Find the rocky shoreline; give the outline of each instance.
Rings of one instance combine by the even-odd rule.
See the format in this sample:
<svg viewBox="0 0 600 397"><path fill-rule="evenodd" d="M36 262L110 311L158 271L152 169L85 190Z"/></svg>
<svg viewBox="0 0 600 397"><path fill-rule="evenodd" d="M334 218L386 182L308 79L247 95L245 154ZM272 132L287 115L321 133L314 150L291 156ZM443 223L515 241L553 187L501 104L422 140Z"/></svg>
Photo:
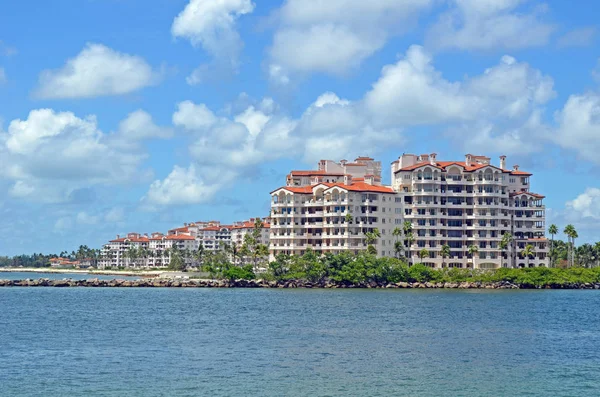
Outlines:
<svg viewBox="0 0 600 397"><path fill-rule="evenodd" d="M372 283L351 284L339 283L332 281L313 283L302 280L277 281L257 280L217 280L195 279L160 279L162 278L132 280L114 279L110 280L88 279L81 280L65 279L60 280L42 278L38 279L8 280L0 280L0 287L105 287L142 288L308 288L342 289L349 288L367 289L371 288L388 289L591 289L600 290L600 283L580 283L554 284L539 286L527 284L517 284L506 281L492 283L470 282L439 283L425 282Z"/></svg>

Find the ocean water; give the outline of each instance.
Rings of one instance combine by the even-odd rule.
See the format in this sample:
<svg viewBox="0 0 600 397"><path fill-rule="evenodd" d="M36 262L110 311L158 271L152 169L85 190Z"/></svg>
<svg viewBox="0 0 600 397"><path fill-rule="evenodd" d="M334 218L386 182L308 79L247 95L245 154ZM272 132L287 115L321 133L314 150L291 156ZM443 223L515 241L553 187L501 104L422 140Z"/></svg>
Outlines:
<svg viewBox="0 0 600 397"><path fill-rule="evenodd" d="M0 288L0 396L451 396L565 396L598 395L600 388L600 291L304 290L185 289Z"/></svg>
<svg viewBox="0 0 600 397"><path fill-rule="evenodd" d="M0 279L11 280L36 279L42 278L53 279L71 279L75 280L88 279L92 279L96 278L100 280L107 280L118 279L135 280L141 278L138 276L106 275L96 274L70 273L49 273L27 272L0 272Z"/></svg>

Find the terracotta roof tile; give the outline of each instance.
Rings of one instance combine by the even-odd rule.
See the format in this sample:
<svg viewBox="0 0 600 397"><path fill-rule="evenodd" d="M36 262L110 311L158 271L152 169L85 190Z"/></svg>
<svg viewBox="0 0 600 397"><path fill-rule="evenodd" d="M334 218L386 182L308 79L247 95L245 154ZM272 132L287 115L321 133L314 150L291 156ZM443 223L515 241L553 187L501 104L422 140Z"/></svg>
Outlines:
<svg viewBox="0 0 600 397"><path fill-rule="evenodd" d="M166 240L195 240L196 238L192 236L186 235L170 235L166 237Z"/></svg>

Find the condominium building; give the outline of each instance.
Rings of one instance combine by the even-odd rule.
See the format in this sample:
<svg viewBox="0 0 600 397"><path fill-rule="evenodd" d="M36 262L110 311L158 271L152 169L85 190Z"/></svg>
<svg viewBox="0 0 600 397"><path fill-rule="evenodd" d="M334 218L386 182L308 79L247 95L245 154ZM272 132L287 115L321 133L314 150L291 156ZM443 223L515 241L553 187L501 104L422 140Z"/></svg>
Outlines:
<svg viewBox="0 0 600 397"><path fill-rule="evenodd" d="M308 247L319 253L363 250L367 245L366 234L377 228L382 236L375 243L378 256L395 256L394 243L399 237L391 235L396 227L401 229L406 220L412 224L412 242L404 253L412 263L422 262L431 267L458 267L493 268L515 266L548 266L548 243L545 237L545 210L543 196L530 191L531 173L520 170L519 165L507 170L505 156L501 156L498 166L492 165L488 157L468 154L463 161L438 161L436 153L428 155L403 154L391 167L392 182L390 186L381 185L381 164L368 157L361 157L349 164L362 164L359 171L349 175L346 161L321 160L316 171L291 171L286 180L286 185L271 192L271 214L270 251L272 259L279 253L302 255ZM532 244L536 252L534 258L521 258L520 253L527 244ZM499 247L504 233L510 233L515 239L505 251ZM444 259L440 253L444 245L450 246L450 257ZM424 252L427 258L419 258Z"/></svg>
<svg viewBox="0 0 600 397"><path fill-rule="evenodd" d="M320 160L317 171L293 171L288 175L286 185L271 192L270 255L272 259L278 254L303 255L308 247L318 253L338 253L344 250L356 252L367 248L367 234L377 229L381 235L374 244L378 254L382 256L393 256L394 246L393 229L402 222L401 213L395 209L401 204L399 194L388 186L381 185L381 163L369 157L360 157L351 163L343 160L338 163L330 160Z"/></svg>
<svg viewBox="0 0 600 397"><path fill-rule="evenodd" d="M231 236L231 243L236 245L237 247L241 247L243 244L245 235L253 233L254 231L256 219L252 218L246 221L236 222L231 226L230 232ZM257 242L259 244L269 245L270 233L270 219L269 217L261 219L263 227L260 235Z"/></svg>
<svg viewBox="0 0 600 397"><path fill-rule="evenodd" d="M184 223L184 226L172 229L165 234L157 232L150 234L130 233L123 237L119 235L108 243L104 245L101 251L101 257L97 264L99 268L137 267L150 268L168 267L171 261L172 247L183 253L182 257L187 265L192 265L194 256L186 254L196 252L201 245L208 252L216 252L232 244L232 237L243 244L243 236L254 228L254 219L247 221L236 222L232 225L223 225L218 221ZM268 245L269 218L263 218L264 228L259 242ZM135 259L131 257L132 252L131 248L135 249Z"/></svg>
<svg viewBox="0 0 600 397"><path fill-rule="evenodd" d="M508 170L505 156L501 156L497 167L492 165L489 157L466 154L464 161L439 161L435 153L427 155L405 154L391 164L393 188L402 195L404 218L412 223L414 240L409 255L412 261L419 261L418 254L425 248L429 256L423 261L430 266L493 268L515 266L548 266L548 245L545 236L545 207L543 203L544 196L530 192L531 173L520 170L518 164ZM506 251L499 246L504 233L511 233L515 240ZM529 259L520 257L519 252L529 243L536 251L535 257ZM449 258L442 258L440 252L443 245L449 245L451 254ZM470 256L469 251L470 246L477 246L477 252Z"/></svg>

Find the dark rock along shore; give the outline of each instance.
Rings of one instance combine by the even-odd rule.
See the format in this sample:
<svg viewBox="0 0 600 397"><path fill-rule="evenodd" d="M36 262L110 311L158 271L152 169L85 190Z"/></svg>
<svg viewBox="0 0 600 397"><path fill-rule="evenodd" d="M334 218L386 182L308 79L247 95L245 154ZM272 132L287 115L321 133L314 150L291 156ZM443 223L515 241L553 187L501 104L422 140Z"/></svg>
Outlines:
<svg viewBox="0 0 600 397"><path fill-rule="evenodd" d="M494 283L466 282L456 283L433 283L429 282L421 283L417 282L379 283L374 282L357 284L348 284L329 281L314 283L302 280L277 281L257 280L232 280L176 279L153 279L125 280L121 279L105 280L94 279L80 280L66 279L58 280L39 278L41 279L7 280L0 279L0 287L122 287L145 288L375 288L398 289L478 289L600 289L600 283L562 284L556 284L541 286L537 286L525 284L515 284L507 281Z"/></svg>

